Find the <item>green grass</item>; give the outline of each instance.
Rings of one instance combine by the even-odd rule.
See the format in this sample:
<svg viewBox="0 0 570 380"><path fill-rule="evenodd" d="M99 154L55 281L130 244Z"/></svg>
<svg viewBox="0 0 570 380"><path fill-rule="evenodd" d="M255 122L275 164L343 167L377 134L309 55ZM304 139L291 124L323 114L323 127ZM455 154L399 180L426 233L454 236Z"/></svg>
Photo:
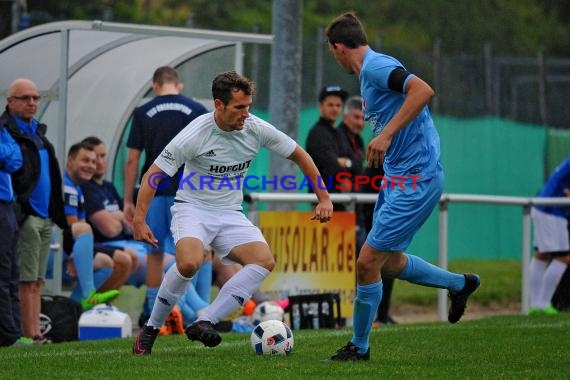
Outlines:
<svg viewBox="0 0 570 380"><path fill-rule="evenodd" d="M505 305L521 303L521 265L520 261L514 260L486 260L482 261L470 260L458 260L450 263L449 268L452 272L462 273L471 272L480 274L481 280L481 286L474 295L470 297L470 301L481 305L487 306L493 304L501 304ZM392 306L396 306L402 304L412 304L422 306L432 306L437 304L437 289L419 286L403 281L396 281L393 290Z"/></svg>
<svg viewBox="0 0 570 380"><path fill-rule="evenodd" d="M322 361L350 339L351 329L295 331L295 347L293 355L285 357L256 356L250 349L249 334L224 333L221 346L209 349L196 342L190 342L182 336L159 337L151 356L138 358L130 353L133 338L56 344L30 347L12 347L0 349L0 378L5 379L242 379L511 379L567 379L570 373L570 312L554 316L532 317L518 316L494 317L472 321L464 321L454 325L439 323L391 326L374 329L371 338L371 362L339 363Z"/></svg>

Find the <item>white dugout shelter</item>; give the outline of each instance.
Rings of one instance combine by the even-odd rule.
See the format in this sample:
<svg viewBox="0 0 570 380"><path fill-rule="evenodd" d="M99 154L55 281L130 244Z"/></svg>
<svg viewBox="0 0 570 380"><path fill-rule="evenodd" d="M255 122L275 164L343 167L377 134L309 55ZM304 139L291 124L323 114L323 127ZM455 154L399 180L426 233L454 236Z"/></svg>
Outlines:
<svg viewBox="0 0 570 380"><path fill-rule="evenodd" d="M102 139L108 148L109 178L114 171L115 158L121 146L122 138L134 108L144 103L146 98L151 96L151 78L156 67L169 64L177 69L185 86L183 93L211 107L211 81L218 72L229 70L243 71L243 43L271 44L274 36L257 34L225 32L195 29L126 24L95 21L65 21L46 24L25 30L0 41L0 105L4 111L8 87L14 79L24 77L34 81L43 97L36 117L48 126L48 139L54 144L61 166L65 161L66 150L73 144L88 136L94 135Z"/></svg>

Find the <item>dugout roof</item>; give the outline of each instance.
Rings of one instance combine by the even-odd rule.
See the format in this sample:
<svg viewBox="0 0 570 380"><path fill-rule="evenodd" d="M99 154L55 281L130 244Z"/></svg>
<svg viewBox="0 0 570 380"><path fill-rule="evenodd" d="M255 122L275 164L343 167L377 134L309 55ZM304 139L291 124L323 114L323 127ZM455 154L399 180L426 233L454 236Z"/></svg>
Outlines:
<svg viewBox="0 0 570 380"><path fill-rule="evenodd" d="M152 96L151 89L151 77L156 68L163 65L170 65L177 68L185 85L184 94L203 102L207 107L211 106L211 81L216 73L227 70L243 71L243 43L271 44L273 37L269 35L225 32L185 28L161 27L94 21L66 21L46 24L25 30L0 41L0 105L4 110L8 86L14 79L22 77L32 79L36 84L43 98L40 104L37 118L48 125L48 137L55 146L62 166L67 149L74 143L90 135L99 136L108 146L109 177L113 171L114 158L123 143L122 137L133 110Z"/></svg>

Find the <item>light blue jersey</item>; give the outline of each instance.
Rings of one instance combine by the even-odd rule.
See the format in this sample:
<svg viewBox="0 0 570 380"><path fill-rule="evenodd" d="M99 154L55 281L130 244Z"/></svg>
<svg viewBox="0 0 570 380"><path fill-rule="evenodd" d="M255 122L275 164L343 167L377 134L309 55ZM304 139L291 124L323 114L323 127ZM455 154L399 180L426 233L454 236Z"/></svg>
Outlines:
<svg viewBox="0 0 570 380"><path fill-rule="evenodd" d="M394 136L384 160L384 170L387 177L395 176L422 175L420 181L433 178L441 167L439 162L440 154L440 147L439 136L436 130L427 106L425 106L418 116ZM406 97L405 90L406 84L414 75L409 75L405 82L401 93L394 91L388 87L388 80L392 70L405 67L395 58L369 50L365 54L359 78L365 118L373 129L375 136L380 133L401 107Z"/></svg>

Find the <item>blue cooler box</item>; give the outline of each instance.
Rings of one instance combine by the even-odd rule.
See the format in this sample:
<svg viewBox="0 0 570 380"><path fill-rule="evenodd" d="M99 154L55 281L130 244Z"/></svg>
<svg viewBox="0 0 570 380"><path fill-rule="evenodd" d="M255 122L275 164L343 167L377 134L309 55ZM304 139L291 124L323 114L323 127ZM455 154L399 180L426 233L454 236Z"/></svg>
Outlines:
<svg viewBox="0 0 570 380"><path fill-rule="evenodd" d="M90 340L107 339L128 337L132 336L132 322L130 316L111 305L100 304L82 314L79 320L79 340Z"/></svg>

